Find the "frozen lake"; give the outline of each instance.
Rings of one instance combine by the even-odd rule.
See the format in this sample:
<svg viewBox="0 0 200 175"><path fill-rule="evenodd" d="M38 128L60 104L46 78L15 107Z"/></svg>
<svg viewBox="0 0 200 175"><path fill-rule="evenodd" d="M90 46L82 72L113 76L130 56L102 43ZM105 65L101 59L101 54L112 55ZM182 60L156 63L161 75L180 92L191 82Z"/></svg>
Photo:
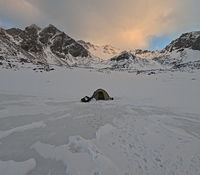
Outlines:
<svg viewBox="0 0 200 175"><path fill-rule="evenodd" d="M191 175L200 175L200 110L199 106L200 102L200 71L190 72L174 72L162 73L149 76L144 74L138 75L122 72L99 73L94 70L73 68L75 69L67 69L63 67L47 73L36 73L30 70L22 70L18 71L6 70L0 69L0 174L5 175L33 175L37 174L58 175L63 175L67 174L72 175L80 174L87 175L100 175L109 174L118 175L148 174L152 175L159 174L176 175L180 174ZM115 99L112 101L93 101L89 103L81 103L80 99L86 95L91 96L93 92L99 88L104 88Z"/></svg>

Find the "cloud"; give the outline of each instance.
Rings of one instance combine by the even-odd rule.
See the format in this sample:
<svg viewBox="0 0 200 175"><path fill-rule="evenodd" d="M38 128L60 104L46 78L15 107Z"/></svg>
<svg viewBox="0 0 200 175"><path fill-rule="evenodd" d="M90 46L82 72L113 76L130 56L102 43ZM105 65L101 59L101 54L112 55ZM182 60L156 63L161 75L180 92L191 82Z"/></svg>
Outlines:
<svg viewBox="0 0 200 175"><path fill-rule="evenodd" d="M172 37L191 30L197 30L200 26L199 10L200 4L200 0L161 0L142 0L144 1L136 0L83 0L37 0L0 0L0 21L1 17L11 22L18 27L24 27L33 23L35 23L42 27L44 27L51 23L75 39L83 39L98 44L110 44L121 48L128 49L141 48L146 49L150 48L153 38L165 35L166 36Z"/></svg>
<svg viewBox="0 0 200 175"><path fill-rule="evenodd" d="M1 20L6 20L10 22L8 23L13 23L13 24L18 26L26 24L31 23L31 21L35 21L35 19L39 19L42 15L40 13L37 8L36 8L29 2L25 0L17 0L19 1L13 0L0 0L0 12ZM2 18L4 19L1 19Z"/></svg>

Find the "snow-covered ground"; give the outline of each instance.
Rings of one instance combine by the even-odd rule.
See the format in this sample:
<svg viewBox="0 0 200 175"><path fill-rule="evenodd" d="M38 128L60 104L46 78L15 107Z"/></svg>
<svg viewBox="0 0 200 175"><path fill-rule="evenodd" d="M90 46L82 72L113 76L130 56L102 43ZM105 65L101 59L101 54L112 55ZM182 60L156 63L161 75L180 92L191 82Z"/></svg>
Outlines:
<svg viewBox="0 0 200 175"><path fill-rule="evenodd" d="M186 72L175 72L161 73L152 75L121 72L100 73L95 70L75 68L71 69L55 67L55 71L38 73L28 69L22 69L17 71L1 69L0 76L0 175L109 175L200 175L200 71ZM90 96L98 88L104 88L115 99L111 101L93 101L89 103L81 103L80 99L86 95Z"/></svg>

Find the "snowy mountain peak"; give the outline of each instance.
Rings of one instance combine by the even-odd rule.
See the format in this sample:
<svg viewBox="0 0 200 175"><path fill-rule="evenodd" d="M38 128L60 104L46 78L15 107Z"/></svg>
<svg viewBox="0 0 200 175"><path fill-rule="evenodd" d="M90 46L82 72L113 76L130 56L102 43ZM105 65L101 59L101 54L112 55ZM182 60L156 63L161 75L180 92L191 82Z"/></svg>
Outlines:
<svg viewBox="0 0 200 175"><path fill-rule="evenodd" d="M2 29L1 28L0 35L1 46L5 52L0 52L0 56L8 58L7 60L11 59L11 55L13 60L13 51L15 56L16 61L23 59L29 59L29 62L37 62L36 60L43 64L54 64L71 66L78 65L88 65L91 63L99 61L99 58L94 56L87 50L73 39L61 31L51 24L43 29L34 24L32 24L23 30L14 28L6 30ZM9 50L13 50L12 52Z"/></svg>
<svg viewBox="0 0 200 175"><path fill-rule="evenodd" d="M103 59L103 60L107 60L111 58L120 54L123 50L117 48L110 45L104 45L100 46L92 44L93 43L82 41L84 40L78 40L80 41L76 41L80 44L91 53L97 57Z"/></svg>
<svg viewBox="0 0 200 175"><path fill-rule="evenodd" d="M124 51L124 52L121 53L121 54L110 59L112 61L129 60L127 59L135 60L136 58L136 56L129 52Z"/></svg>
<svg viewBox="0 0 200 175"><path fill-rule="evenodd" d="M61 33L61 31L51 24L48 24L50 25L46 27L40 32L44 33L54 35L57 33Z"/></svg>
<svg viewBox="0 0 200 175"><path fill-rule="evenodd" d="M21 32L22 34L22 30L17 28L13 28L6 30L6 33L14 37L14 36L18 36ZM3 29L2 28L2 30L3 30Z"/></svg>
<svg viewBox="0 0 200 175"><path fill-rule="evenodd" d="M173 41L167 46L166 46L164 50L171 52L174 50L184 49L185 48L189 48L195 50L200 50L200 31L196 31L192 32L182 34L178 39L177 39Z"/></svg>
<svg viewBox="0 0 200 175"><path fill-rule="evenodd" d="M110 59L103 62L105 64L105 68L108 68L112 70L122 70L120 71L128 70L129 72L132 71L136 72L140 70L146 70L162 68L162 66L160 64L153 60L149 60L141 58L129 52L125 51L123 51L120 55L113 57Z"/></svg>
<svg viewBox="0 0 200 175"><path fill-rule="evenodd" d="M34 24L32 24L23 30L15 28L7 29L0 29L0 59L1 57L0 66L2 67L21 67L21 64L28 63L39 64L46 67L56 64L57 65L76 66L83 67L104 68L108 68L118 70L127 70L134 69L132 70L157 69L165 69L185 67L192 67L196 69L200 68L199 64L200 56L199 58L200 44L200 31L192 32L183 34L177 39L173 41L164 49L160 51L151 51L138 49L136 50L125 51L109 45L103 45L99 46L82 40L77 41L72 38L51 24L43 29ZM14 66L9 66L11 61Z"/></svg>
<svg viewBox="0 0 200 175"><path fill-rule="evenodd" d="M39 31L42 30L40 27L35 24L33 24L29 26L29 28L33 28Z"/></svg>

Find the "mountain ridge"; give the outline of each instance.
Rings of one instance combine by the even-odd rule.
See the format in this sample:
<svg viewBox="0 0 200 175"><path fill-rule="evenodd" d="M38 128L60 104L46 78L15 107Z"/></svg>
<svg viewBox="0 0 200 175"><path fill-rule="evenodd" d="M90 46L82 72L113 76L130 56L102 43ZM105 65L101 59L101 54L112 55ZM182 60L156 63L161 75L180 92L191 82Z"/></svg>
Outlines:
<svg viewBox="0 0 200 175"><path fill-rule="evenodd" d="M0 36L1 48L6 51L1 53L1 57L7 58L15 56L16 60L22 59L28 59L28 62L34 62L35 59L42 63L48 65L49 63L52 64L62 65L69 66L73 66L79 62L78 58L80 58L80 63L88 64L93 61L99 61L99 59L94 56L87 50L73 39L61 31L51 24L43 29L34 24L32 24L23 30L15 28L7 29L8 30L0 29ZM13 55L9 53L9 46L13 47L16 53ZM83 57L85 59L85 63L84 61Z"/></svg>
<svg viewBox="0 0 200 175"><path fill-rule="evenodd" d="M35 65L36 69L48 71L53 70L52 65L55 65L71 67L85 67L115 70L133 70L156 69L168 69L170 68L177 69L183 66L187 68L187 62L190 69L192 64L194 69L200 69L198 62L200 53L200 31L195 31L182 34L180 37L173 41L162 50L158 51L151 51L138 49L132 50L122 50L109 45L104 45L100 46L81 40L77 41L55 27L51 24L43 29L34 24L32 24L23 30L16 28L7 29L7 30L0 28L0 66L4 68L14 68L18 69L25 66L27 63ZM195 61L195 64L191 63Z"/></svg>

